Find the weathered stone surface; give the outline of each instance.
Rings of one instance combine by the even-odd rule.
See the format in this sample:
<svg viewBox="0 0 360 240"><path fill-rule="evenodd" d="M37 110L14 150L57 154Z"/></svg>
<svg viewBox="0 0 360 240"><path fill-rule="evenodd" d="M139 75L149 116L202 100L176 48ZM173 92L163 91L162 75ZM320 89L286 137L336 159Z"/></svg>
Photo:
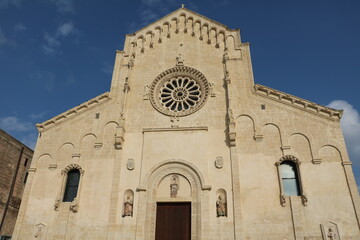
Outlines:
<svg viewBox="0 0 360 240"><path fill-rule="evenodd" d="M42 135L38 141L29 181L21 207L21 215L15 229L15 239L32 239L41 225L44 239L154 239L155 233L156 202L188 201L192 203L191 231L192 239L275 239L320 239L323 235L321 226L326 226L330 222L335 223L342 240L359 238L359 197L339 123L342 112L263 86L254 84L249 45L241 42L239 30L232 30L223 25L184 8L181 8L131 35L126 35L124 51L117 51L110 93L105 93L37 126ZM278 165L284 161L292 161L296 163L301 190L299 196L285 196L278 172ZM82 170L76 203L61 202L68 167ZM220 192L226 200L226 216L218 216L216 205ZM127 195L131 196L132 212L124 211L125 201ZM215 166L214 161L220 155L222 159L221 165ZM173 175L178 178L174 183L170 180ZM194 88L185 85L193 81ZM128 167L130 158L134 167Z"/></svg>
<svg viewBox="0 0 360 240"><path fill-rule="evenodd" d="M33 150L29 148L2 130L0 130L0 221L2 221L2 225L0 231L0 235L8 236L12 236L13 231L18 213L25 184L27 172L32 160Z"/></svg>

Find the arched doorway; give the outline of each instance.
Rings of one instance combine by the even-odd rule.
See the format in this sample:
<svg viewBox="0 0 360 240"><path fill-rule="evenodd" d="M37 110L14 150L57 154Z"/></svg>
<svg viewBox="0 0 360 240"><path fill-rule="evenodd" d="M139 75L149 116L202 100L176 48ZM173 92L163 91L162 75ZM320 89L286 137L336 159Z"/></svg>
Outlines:
<svg viewBox="0 0 360 240"><path fill-rule="evenodd" d="M179 211L180 208L184 211L189 208L189 213L190 217L184 216L179 216L185 221L190 221L190 233L191 235L189 239L194 240L201 239L201 206L200 191L205 190L211 190L210 186L204 185L204 181L202 176L198 169L190 163L182 160L170 160L162 163L153 168L145 179L144 187L138 189L142 192L139 197L139 201L140 205L144 206L145 214L143 213L138 215L138 227L143 228L143 232L143 236L138 235L138 239L155 240L157 227L157 214L165 214L165 216L171 216L168 211ZM163 213L157 212L159 208ZM141 212L141 208L140 206L139 212Z"/></svg>

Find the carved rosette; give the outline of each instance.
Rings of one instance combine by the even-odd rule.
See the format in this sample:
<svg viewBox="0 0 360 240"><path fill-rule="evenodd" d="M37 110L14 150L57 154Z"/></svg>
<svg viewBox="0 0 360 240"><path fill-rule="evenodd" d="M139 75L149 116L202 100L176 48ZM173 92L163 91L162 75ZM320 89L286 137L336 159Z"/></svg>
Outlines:
<svg viewBox="0 0 360 240"><path fill-rule="evenodd" d="M210 93L210 85L203 74L197 70L193 68L185 66L178 66L173 68L172 68L165 71L156 77L150 88L150 101L153 107L161 113L170 116L186 116L195 112L201 108L205 103Z"/></svg>

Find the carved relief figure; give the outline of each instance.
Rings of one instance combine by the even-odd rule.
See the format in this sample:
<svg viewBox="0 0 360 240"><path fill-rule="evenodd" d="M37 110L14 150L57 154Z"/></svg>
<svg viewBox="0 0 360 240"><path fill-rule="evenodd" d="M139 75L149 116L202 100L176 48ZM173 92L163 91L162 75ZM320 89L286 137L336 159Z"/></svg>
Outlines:
<svg viewBox="0 0 360 240"><path fill-rule="evenodd" d="M128 195L127 195L125 200L124 203L124 210L123 217L128 216L133 216L133 202L132 198Z"/></svg>
<svg viewBox="0 0 360 240"><path fill-rule="evenodd" d="M176 66L183 66L184 64L184 60L181 54L179 54L176 58Z"/></svg>
<svg viewBox="0 0 360 240"><path fill-rule="evenodd" d="M334 240L338 239L337 236L336 232L331 228L328 229L328 234L327 235L329 239L330 240Z"/></svg>
<svg viewBox="0 0 360 240"><path fill-rule="evenodd" d="M34 238L38 240L42 240L46 238L46 225L42 223L38 223L40 224L35 225L35 231Z"/></svg>
<svg viewBox="0 0 360 240"><path fill-rule="evenodd" d="M177 196L177 192L179 189L178 181L178 177L175 175L174 174L171 178L170 189L170 194L171 198L176 198Z"/></svg>
<svg viewBox="0 0 360 240"><path fill-rule="evenodd" d="M41 239L42 237L42 228L38 228L38 229L34 237L37 238Z"/></svg>
<svg viewBox="0 0 360 240"><path fill-rule="evenodd" d="M226 200L225 200L223 195L220 194L218 197L218 200L216 202L217 213L217 217L227 216L226 205Z"/></svg>

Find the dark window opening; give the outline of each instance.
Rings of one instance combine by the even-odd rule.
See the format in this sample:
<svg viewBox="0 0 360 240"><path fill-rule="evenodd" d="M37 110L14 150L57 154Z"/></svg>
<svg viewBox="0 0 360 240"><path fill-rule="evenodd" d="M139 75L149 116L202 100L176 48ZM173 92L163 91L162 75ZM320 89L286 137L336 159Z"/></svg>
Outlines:
<svg viewBox="0 0 360 240"><path fill-rule="evenodd" d="M72 202L77 195L78 188L79 184L80 177L80 173L78 169L75 169L68 172L66 185L64 193L63 202Z"/></svg>
<svg viewBox="0 0 360 240"><path fill-rule="evenodd" d="M24 182L24 185L27 181L28 176L28 172L25 173L23 184Z"/></svg>

